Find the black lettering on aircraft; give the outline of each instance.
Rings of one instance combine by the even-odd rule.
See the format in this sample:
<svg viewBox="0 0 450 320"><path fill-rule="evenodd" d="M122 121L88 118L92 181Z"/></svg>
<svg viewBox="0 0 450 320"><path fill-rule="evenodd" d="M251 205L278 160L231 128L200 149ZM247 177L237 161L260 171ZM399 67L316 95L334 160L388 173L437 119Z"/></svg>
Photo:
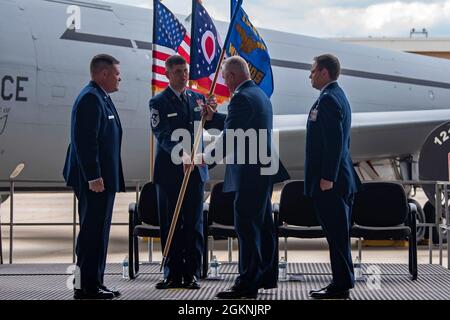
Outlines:
<svg viewBox="0 0 450 320"><path fill-rule="evenodd" d="M375 80L387 81L422 86L450 89L450 83L440 82L422 79L404 77L392 75L361 71L360 70L342 69L340 74L347 76ZM73 30L68 29L61 35L60 39L61 39L102 44L125 47L133 47L130 39L112 37L76 32ZM311 64L285 60L271 59L271 66L276 67L309 71L311 68ZM138 49L152 50L152 42L147 42L135 40Z"/></svg>
<svg viewBox="0 0 450 320"><path fill-rule="evenodd" d="M15 81L12 75L7 75L2 78L1 83L1 96L3 101L9 101L15 97L15 101L25 102L29 99L24 95L23 90L24 92L23 82L28 81L28 77L17 76ZM13 87L15 83L15 88Z"/></svg>
<svg viewBox="0 0 450 320"><path fill-rule="evenodd" d="M8 101L12 99L13 97L13 93L11 93L7 95L5 92L6 87L6 83L7 81L11 83L12 84L14 84L14 78L8 75L2 78L1 85L1 95L3 100Z"/></svg>
<svg viewBox="0 0 450 320"><path fill-rule="evenodd" d="M25 89L21 86L21 82L24 81L28 81L28 77L22 77L18 76L17 78L16 93L16 101L23 101L23 102L27 101L27 97L21 96L20 97L20 93Z"/></svg>

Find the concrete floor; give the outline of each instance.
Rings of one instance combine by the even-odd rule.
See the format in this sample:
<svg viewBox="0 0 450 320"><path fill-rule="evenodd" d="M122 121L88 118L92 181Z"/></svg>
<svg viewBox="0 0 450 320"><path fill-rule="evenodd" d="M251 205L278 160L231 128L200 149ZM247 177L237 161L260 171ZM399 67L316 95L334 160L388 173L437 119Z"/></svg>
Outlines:
<svg viewBox="0 0 450 320"><path fill-rule="evenodd" d="M72 226L67 226L14 226L13 257L13 263L72 263ZM73 195L66 193L17 193L14 200L14 223L71 223L73 219ZM288 239L288 261L305 263L312 262L329 262L328 247L325 239ZM363 249L363 263L408 263L407 247L371 247ZM108 263L121 262L127 254L128 248L128 225L112 226L108 256ZM117 196L114 209L113 222L128 224L128 204L135 201L136 193L122 193ZM215 241L215 254L220 261L228 261L227 240ZM3 225L2 230L4 263L8 263L9 251L9 226ZM0 208L1 223L9 223L10 208L8 199ZM428 246L419 246L418 262L424 264L429 262ZM155 241L153 260L159 261L161 257L159 242ZM148 260L148 253L146 249L146 242L141 244L141 260ZM237 243L235 239L232 259L236 262L238 258ZM416 200L422 204L427 200L423 193L418 193ZM433 262L438 264L438 252L435 246L433 257ZM353 256L357 254L356 240L352 240ZM280 240L280 256L284 255L282 238ZM275 202L279 200L279 191L272 197ZM446 266L446 251L444 251L444 266Z"/></svg>

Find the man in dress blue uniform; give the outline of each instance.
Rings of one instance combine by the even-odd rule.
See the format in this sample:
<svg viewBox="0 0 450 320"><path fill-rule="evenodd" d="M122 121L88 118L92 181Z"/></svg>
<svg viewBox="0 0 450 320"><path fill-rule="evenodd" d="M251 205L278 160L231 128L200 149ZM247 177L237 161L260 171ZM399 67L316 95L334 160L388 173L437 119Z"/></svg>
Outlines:
<svg viewBox="0 0 450 320"><path fill-rule="evenodd" d="M204 183L209 179L208 168L204 165L191 166L190 152L194 142L194 125L201 120L202 107L205 103L205 98L201 95L185 88L189 79L188 66L185 59L178 55L174 55L165 60L166 75L169 80L169 86L162 92L150 100L151 123L152 131L157 140L154 181L156 186L157 194L162 247L165 247L176 204L184 175L185 170L192 170L181 209L174 235L164 268L164 278L155 285L157 289L177 288L200 289L199 281L204 242L203 227L203 207ZM180 134L185 133L184 137L179 137L177 141L172 141L172 134L177 130ZM209 104L216 105L215 99L208 99ZM205 129L209 128L206 124Z"/></svg>
<svg viewBox="0 0 450 320"><path fill-rule="evenodd" d="M328 286L319 290L311 290L310 296L317 299L330 298L348 298L350 289L354 287L354 275L350 242L351 214L354 196L360 186L360 181L353 167L350 150L351 108L344 92L337 83L340 72L340 64L338 59L329 53L314 58L310 76L312 86L320 91L320 95L310 111L307 126L306 152L305 159L305 195L312 197L316 214L326 236L329 246L333 280Z"/></svg>
<svg viewBox="0 0 450 320"><path fill-rule="evenodd" d="M235 192L234 209L235 229L238 237L239 247L239 275L230 289L218 293L217 297L222 299L245 298L255 298L259 288L271 289L277 287L277 279L278 249L276 245L275 227L272 215L271 195L274 184L289 179L289 175L275 154L272 158L276 163L276 172L264 174L267 164L263 164L259 158L261 145L261 136L257 135L257 139L253 141L256 145L252 147L250 139L246 140L244 147L234 146L234 150L226 150L227 158L223 192ZM266 154L271 156L276 151L272 149L271 139L273 124L272 106L268 97L251 79L249 69L245 60L238 56L234 56L225 61L223 67L223 77L229 89L234 95L228 104L228 116L215 114L208 109L207 120L217 123L221 118L223 122L224 140L228 139L227 132L234 130L248 132L253 131L258 133L263 130L268 138L265 147ZM244 163L239 162L239 158L246 159ZM249 161L256 156L257 162ZM256 151L256 155L250 154L251 150ZM206 155L206 163L211 156ZM223 144L228 146L228 140ZM218 142L220 148L222 143Z"/></svg>
<svg viewBox="0 0 450 320"><path fill-rule="evenodd" d="M121 161L121 149L122 129L119 116L109 94L118 90L120 79L119 61L110 55L102 54L94 57L91 62L90 67L92 81L82 89L73 106L71 118L71 142L68 150L63 174L68 186L72 186L79 201L79 210L80 229L77 240L76 250L80 279L76 279L75 283L79 282L82 288L75 288L74 299L110 299L121 294L117 291L109 289L103 284L113 206L116 192L125 191L125 187Z"/></svg>

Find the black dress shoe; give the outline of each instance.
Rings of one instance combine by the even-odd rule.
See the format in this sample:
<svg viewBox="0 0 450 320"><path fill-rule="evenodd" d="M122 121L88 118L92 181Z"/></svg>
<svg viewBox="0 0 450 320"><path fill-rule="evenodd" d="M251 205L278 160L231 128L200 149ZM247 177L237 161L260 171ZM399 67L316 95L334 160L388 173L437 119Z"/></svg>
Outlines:
<svg viewBox="0 0 450 320"><path fill-rule="evenodd" d="M183 288L188 289L200 289L200 285L195 276L191 276L193 277L188 277L184 279L183 286Z"/></svg>
<svg viewBox="0 0 450 320"><path fill-rule="evenodd" d="M311 295L313 293L320 292L326 290L333 285L329 284L328 285L322 288L318 289L314 289L309 291L309 295Z"/></svg>
<svg viewBox="0 0 450 320"><path fill-rule="evenodd" d="M216 294L216 298L221 299L255 299L257 296L257 291L253 290L235 288L235 286L226 291L223 291Z"/></svg>
<svg viewBox="0 0 450 320"><path fill-rule="evenodd" d="M117 297L121 295L121 293L117 290L114 288L111 289L106 287L105 285L100 285L99 288L100 289L104 291L113 293L114 297Z"/></svg>
<svg viewBox="0 0 450 320"><path fill-rule="evenodd" d="M341 289L335 289L332 287L328 287L328 288L310 293L310 297L316 299L348 299L349 297L349 290L347 289L339 290Z"/></svg>
<svg viewBox="0 0 450 320"><path fill-rule="evenodd" d="M171 279L163 279L155 285L155 288L158 289L168 289L177 288L181 288L183 287L181 281L178 280L178 281Z"/></svg>
<svg viewBox="0 0 450 320"><path fill-rule="evenodd" d="M112 292L108 292L100 289L94 292L90 292L80 289L75 289L74 292L74 299L78 300L91 299L97 300L100 299L112 299L114 298L114 294Z"/></svg>

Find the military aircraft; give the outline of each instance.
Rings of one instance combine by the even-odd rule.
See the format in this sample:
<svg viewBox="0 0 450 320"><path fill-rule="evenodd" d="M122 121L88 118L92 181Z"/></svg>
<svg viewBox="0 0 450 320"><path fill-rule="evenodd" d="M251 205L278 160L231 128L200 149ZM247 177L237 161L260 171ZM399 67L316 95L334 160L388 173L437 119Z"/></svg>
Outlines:
<svg viewBox="0 0 450 320"><path fill-rule="evenodd" d="M151 97L152 10L98 1L48 0L0 0L0 180L7 180L17 164L24 163L25 167L19 178L23 180L37 180L54 181L43 185L30 182L27 186L37 188L62 186L62 170L69 139L71 107L79 91L89 80L89 61L97 53L109 53L121 61L122 80L119 92L112 95L119 112L124 131L122 155L126 180L149 179L150 129L148 101ZM377 177L377 168L370 164L379 159L396 160L404 179L417 178L416 165L418 152L428 133L439 124L450 119L450 61L441 59L347 44L290 33L259 29L271 55L275 89L272 98L274 110L274 128L279 130L281 159L294 179L302 179L307 115L319 92L311 88L309 73L313 57L323 53L332 53L339 56L343 70L339 82L346 92L352 107L353 115L351 148L353 159L362 176ZM223 168L219 166L211 171L212 181L222 180ZM217 21L216 25L224 39L228 24ZM3 182L0 186L6 188L9 183ZM179 16L181 22L186 18Z"/></svg>

